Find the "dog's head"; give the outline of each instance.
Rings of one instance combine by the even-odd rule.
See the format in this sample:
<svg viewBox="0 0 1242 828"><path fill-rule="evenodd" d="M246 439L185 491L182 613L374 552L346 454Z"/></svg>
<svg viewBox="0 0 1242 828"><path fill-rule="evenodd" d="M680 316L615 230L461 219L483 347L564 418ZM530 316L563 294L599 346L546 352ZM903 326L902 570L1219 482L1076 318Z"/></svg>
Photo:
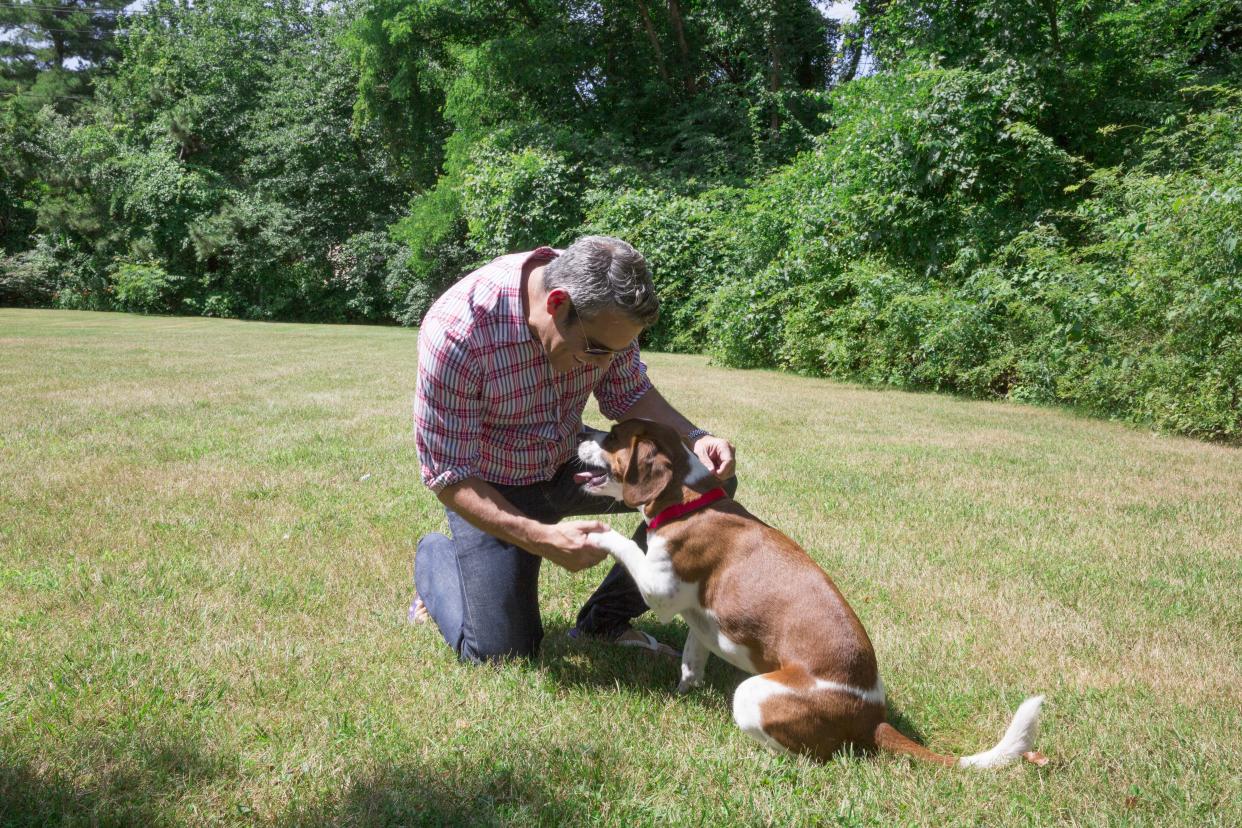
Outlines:
<svg viewBox="0 0 1242 828"><path fill-rule="evenodd" d="M634 419L619 423L607 432L596 432L579 446L579 458L587 470L575 475L575 479L587 492L610 496L632 507L644 506L674 495L680 496L681 486L687 485L697 489L711 481L713 486L719 483L687 448L674 429L654 421Z"/></svg>

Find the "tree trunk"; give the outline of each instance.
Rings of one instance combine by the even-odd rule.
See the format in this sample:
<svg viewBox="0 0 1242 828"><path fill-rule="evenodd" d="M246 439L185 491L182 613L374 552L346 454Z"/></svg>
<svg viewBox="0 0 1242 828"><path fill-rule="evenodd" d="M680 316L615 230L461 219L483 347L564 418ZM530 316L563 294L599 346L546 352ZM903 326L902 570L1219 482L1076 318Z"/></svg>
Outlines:
<svg viewBox="0 0 1242 828"><path fill-rule="evenodd" d="M677 39L684 75L684 79L687 92L692 96L696 94L696 84L694 74L694 68L690 58L690 53L684 30L683 20L678 0L668 0L668 6L670 18Z"/></svg>
<svg viewBox="0 0 1242 828"><path fill-rule="evenodd" d="M856 43L852 46L851 51L850 59L847 70L842 76L839 83L844 83L854 79L860 64L860 60L865 46L865 38L860 37Z"/></svg>
<svg viewBox="0 0 1242 828"><path fill-rule="evenodd" d="M648 10L645 0L637 0L637 5L641 15L647 36L655 54L659 74L666 84L670 84L670 79L661 47Z"/></svg>
<svg viewBox="0 0 1242 828"><path fill-rule="evenodd" d="M1056 0L1045 0L1045 8L1050 28L1050 33L1053 51L1060 52L1058 17L1057 5Z"/></svg>
<svg viewBox="0 0 1242 828"><path fill-rule="evenodd" d="M771 95L772 112L769 127L771 140L775 141L779 134L780 120L779 109L777 105L778 95L781 89L781 57L779 45L776 38L774 24L769 32L769 91Z"/></svg>

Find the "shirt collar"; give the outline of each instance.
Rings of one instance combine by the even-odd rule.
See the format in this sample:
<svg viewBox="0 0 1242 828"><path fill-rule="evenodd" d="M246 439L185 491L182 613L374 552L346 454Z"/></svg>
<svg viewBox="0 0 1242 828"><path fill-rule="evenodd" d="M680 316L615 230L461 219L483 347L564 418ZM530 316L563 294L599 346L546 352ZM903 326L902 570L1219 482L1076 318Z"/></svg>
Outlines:
<svg viewBox="0 0 1242 828"><path fill-rule="evenodd" d="M523 308L522 289L522 270L529 261L546 262L559 256L561 252L545 245L529 252L515 254L506 257L506 271L502 277L503 287L499 298L498 311L502 322L497 332L502 342L524 342L533 340Z"/></svg>

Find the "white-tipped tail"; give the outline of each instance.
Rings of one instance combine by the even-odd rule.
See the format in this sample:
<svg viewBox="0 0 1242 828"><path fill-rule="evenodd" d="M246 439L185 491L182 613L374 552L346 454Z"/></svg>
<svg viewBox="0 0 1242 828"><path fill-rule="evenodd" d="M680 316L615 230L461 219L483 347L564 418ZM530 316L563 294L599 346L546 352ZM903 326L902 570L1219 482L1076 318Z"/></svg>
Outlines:
<svg viewBox="0 0 1242 828"><path fill-rule="evenodd" d="M1009 764L1033 749L1038 727L1041 706L1045 697L1041 695L1029 698L1020 705L1000 742L990 750L970 756L961 757L957 763L961 767L994 768Z"/></svg>

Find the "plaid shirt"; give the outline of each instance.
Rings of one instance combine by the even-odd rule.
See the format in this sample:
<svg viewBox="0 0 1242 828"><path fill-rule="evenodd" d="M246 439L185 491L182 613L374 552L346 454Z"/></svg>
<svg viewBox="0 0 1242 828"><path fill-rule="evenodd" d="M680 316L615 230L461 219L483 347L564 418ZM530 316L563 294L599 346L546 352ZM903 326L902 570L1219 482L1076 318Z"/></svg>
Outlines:
<svg viewBox="0 0 1242 828"><path fill-rule="evenodd" d="M606 368L582 363L566 374L554 375L543 347L528 328L521 292L521 269L528 260L547 261L558 253L544 246L532 252L502 256L463 278L438 299L425 316L418 338L418 369L414 415L417 446L424 483L435 492L467 478L476 477L491 483L519 485L549 480L574 454L588 396L594 391L602 415L616 421L652 387L636 343L618 354Z"/></svg>

